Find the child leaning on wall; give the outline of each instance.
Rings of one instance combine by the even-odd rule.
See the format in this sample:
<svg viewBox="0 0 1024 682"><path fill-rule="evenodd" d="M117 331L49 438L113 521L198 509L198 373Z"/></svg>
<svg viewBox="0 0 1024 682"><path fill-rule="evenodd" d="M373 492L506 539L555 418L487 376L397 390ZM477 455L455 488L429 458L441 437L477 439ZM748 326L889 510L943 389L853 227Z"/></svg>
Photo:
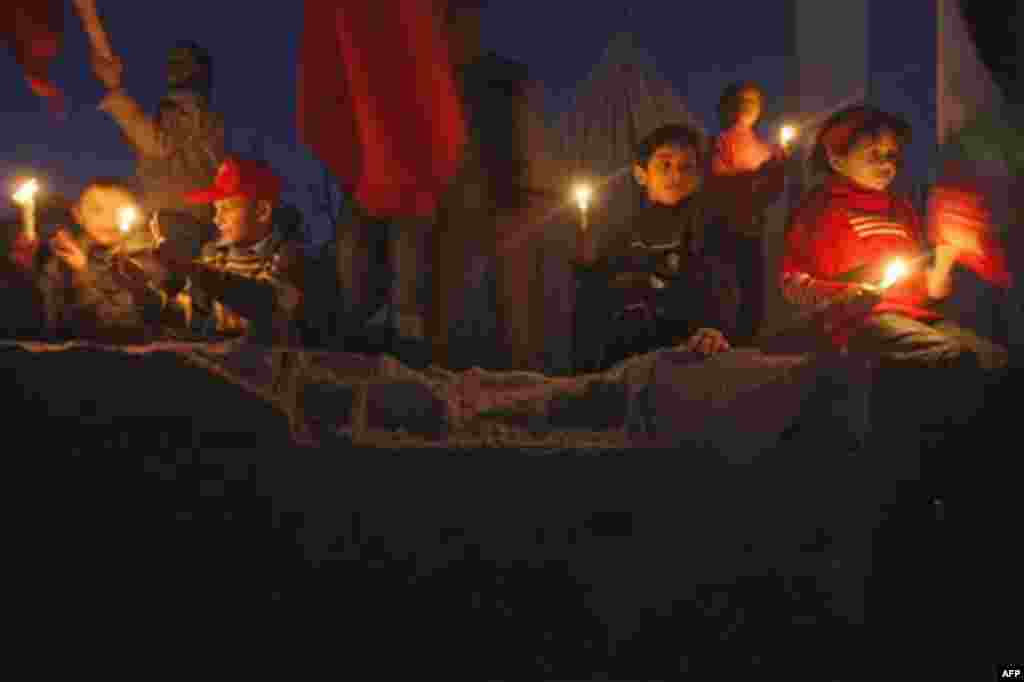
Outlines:
<svg viewBox="0 0 1024 682"><path fill-rule="evenodd" d="M88 183L69 211L75 226L60 226L45 244L37 233L23 230L15 237L10 253L10 260L24 285L35 288L41 307L41 336L53 339L77 338L116 344L146 342L157 333L161 304L160 294L154 289L128 287L120 273L119 252L127 237L121 226L120 210L124 208L138 209L135 194L128 185L114 178L96 178Z"/></svg>
<svg viewBox="0 0 1024 682"><path fill-rule="evenodd" d="M942 429L948 420L968 420L982 404L985 384L1000 377L1008 362L1007 350L948 320L935 310L935 304L952 293L952 270L960 259L982 250L983 221L964 214L954 223L948 213L932 216L931 244L911 203L888 190L902 163L903 150L910 138L910 127L899 117L864 105L834 113L821 129L811 160L828 175L823 184L805 196L789 221L780 280L783 296L790 302L815 312L815 332L828 338L836 348L874 359L880 368L876 427L887 421L909 432L929 425ZM907 267L906 274L887 287L882 286L891 265L900 261Z"/></svg>

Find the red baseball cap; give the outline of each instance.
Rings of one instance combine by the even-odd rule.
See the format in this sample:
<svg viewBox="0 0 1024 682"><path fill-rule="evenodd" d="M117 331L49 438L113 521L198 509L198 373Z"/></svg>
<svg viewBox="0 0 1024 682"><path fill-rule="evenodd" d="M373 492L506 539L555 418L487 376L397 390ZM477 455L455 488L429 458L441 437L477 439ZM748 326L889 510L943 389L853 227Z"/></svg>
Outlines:
<svg viewBox="0 0 1024 682"><path fill-rule="evenodd" d="M275 201L279 198L282 188L282 180L265 162L228 156L220 165L212 186L185 194L186 202L197 204L206 204L223 199L240 196L256 200L266 200Z"/></svg>

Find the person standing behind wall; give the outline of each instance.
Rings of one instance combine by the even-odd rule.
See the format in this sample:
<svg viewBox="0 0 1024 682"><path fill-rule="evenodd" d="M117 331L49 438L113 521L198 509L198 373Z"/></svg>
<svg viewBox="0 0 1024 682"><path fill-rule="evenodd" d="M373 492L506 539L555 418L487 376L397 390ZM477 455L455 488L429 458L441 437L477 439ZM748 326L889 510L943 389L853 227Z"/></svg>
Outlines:
<svg viewBox="0 0 1024 682"><path fill-rule="evenodd" d="M113 118L137 154L137 175L142 187L144 208L151 213L159 210L159 220L167 239L197 257L204 243L214 238L213 213L208 205L188 205L182 197L193 188L211 184L225 155L225 130L222 116L210 109L212 82L212 59L207 51L193 42L183 41L176 44L168 53L167 70L168 92L160 101L155 116L146 114L137 101L124 91L122 84L123 64L117 56L93 55L93 71L108 91L98 107ZM138 236L144 240L149 235L143 229Z"/></svg>
<svg viewBox="0 0 1024 682"><path fill-rule="evenodd" d="M759 139L754 129L762 113L764 94L756 84L748 82L729 84L720 98L718 109L723 131L716 137L707 182L707 188L714 212L724 219L726 227L722 252L732 254L742 290L736 341L741 344L750 343L756 336L763 320L766 297L764 240L766 227L765 211L785 190L785 150L779 146L768 145Z"/></svg>
<svg viewBox="0 0 1024 682"><path fill-rule="evenodd" d="M445 24L470 134L459 173L442 200L430 237L428 249L432 281L426 332L431 341L433 361L446 366L478 364L493 368L538 368L543 347L543 284L537 275L541 248L537 227L557 197L554 191L554 167L545 167L547 140L525 66L483 51L479 40L481 3L477 0L454 0L446 6ZM493 272L495 300L491 311L479 289L486 281L485 270ZM487 334L487 338L457 338L460 320L465 328ZM467 289L477 288L476 297L467 297ZM474 316L494 319L466 320Z"/></svg>

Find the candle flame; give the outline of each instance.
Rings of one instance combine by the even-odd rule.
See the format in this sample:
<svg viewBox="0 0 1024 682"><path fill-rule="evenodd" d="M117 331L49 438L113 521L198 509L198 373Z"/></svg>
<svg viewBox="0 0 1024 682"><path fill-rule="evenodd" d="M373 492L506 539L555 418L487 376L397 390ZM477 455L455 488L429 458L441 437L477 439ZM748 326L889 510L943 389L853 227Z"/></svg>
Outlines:
<svg viewBox="0 0 1024 682"><path fill-rule="evenodd" d="M119 226L122 233L126 233L130 231L132 224L137 220L137 212L135 208L131 206L125 206L118 211Z"/></svg>
<svg viewBox="0 0 1024 682"><path fill-rule="evenodd" d="M781 144L786 145L796 137L797 131L795 127L791 125L786 125L781 128L780 133Z"/></svg>
<svg viewBox="0 0 1024 682"><path fill-rule="evenodd" d="M895 260L887 266L884 277L879 287L885 289L891 286L907 274L908 270L907 265L901 260Z"/></svg>
<svg viewBox="0 0 1024 682"><path fill-rule="evenodd" d="M20 185L12 197L15 202L19 204L23 204L32 200L39 189L39 185L36 179L30 179Z"/></svg>
<svg viewBox="0 0 1024 682"><path fill-rule="evenodd" d="M574 194L576 201L581 211L586 211L592 194L591 188L588 185L583 184L576 186Z"/></svg>

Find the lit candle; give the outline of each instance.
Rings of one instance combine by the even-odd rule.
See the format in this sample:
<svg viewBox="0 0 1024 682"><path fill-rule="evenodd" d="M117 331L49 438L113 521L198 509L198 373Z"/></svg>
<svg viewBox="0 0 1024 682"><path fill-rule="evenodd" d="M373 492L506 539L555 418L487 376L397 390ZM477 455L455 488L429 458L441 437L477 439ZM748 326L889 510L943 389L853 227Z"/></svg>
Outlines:
<svg viewBox="0 0 1024 682"><path fill-rule="evenodd" d="M24 230L27 236L34 238L36 230L35 196L39 189L39 185L36 179L30 179L20 185L12 197L15 202L21 207Z"/></svg>
<svg viewBox="0 0 1024 682"><path fill-rule="evenodd" d="M783 147L787 147L797 134L797 129L791 125L784 125L780 131L780 141Z"/></svg>
<svg viewBox="0 0 1024 682"><path fill-rule="evenodd" d="M884 290L890 287L905 276L908 271L908 267L902 260L896 259L887 266L883 280L880 284L880 288Z"/></svg>
<svg viewBox="0 0 1024 682"><path fill-rule="evenodd" d="M576 202L580 210L581 222L580 226L582 230L586 230L588 226L587 217L587 213L592 193L591 188L585 184L581 184L576 187L574 193Z"/></svg>
<svg viewBox="0 0 1024 682"><path fill-rule="evenodd" d="M126 234L130 231L133 224L137 218L137 212L135 208L131 206L125 206L120 209L118 213L119 227L122 233Z"/></svg>

